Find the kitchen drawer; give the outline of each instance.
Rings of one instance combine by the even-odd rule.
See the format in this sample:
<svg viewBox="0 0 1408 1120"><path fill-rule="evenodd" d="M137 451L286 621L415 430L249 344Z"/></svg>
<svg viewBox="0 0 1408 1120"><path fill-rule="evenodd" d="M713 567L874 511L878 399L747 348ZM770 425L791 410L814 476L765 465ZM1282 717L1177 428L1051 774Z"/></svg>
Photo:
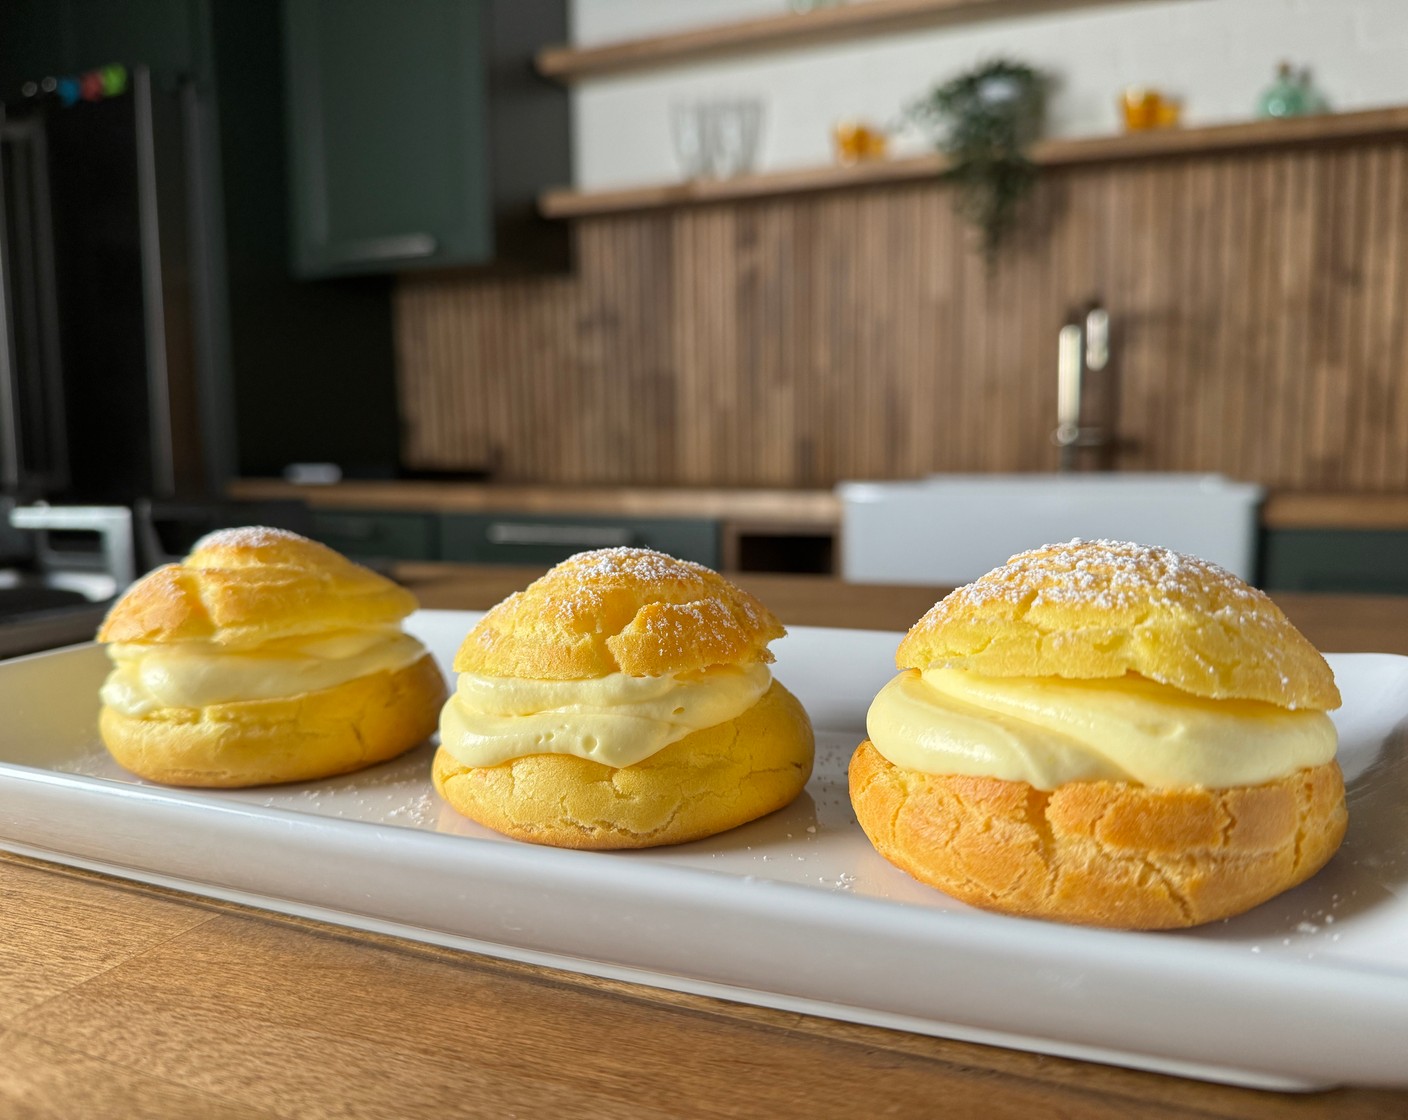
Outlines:
<svg viewBox="0 0 1408 1120"><path fill-rule="evenodd" d="M1270 592L1281 590L1331 593L1408 594L1408 530L1378 530L1284 529L1266 531L1263 541L1262 585Z"/></svg>
<svg viewBox="0 0 1408 1120"><path fill-rule="evenodd" d="M438 519L432 514L367 511L336 511L316 510L313 514L312 534L314 538L351 557L359 559L433 560L438 556Z"/></svg>
<svg viewBox="0 0 1408 1120"><path fill-rule="evenodd" d="M717 569L719 562L719 523L706 519L622 518L524 515L445 515L441 521L441 560L501 564L552 565L581 550L625 546L647 547Z"/></svg>

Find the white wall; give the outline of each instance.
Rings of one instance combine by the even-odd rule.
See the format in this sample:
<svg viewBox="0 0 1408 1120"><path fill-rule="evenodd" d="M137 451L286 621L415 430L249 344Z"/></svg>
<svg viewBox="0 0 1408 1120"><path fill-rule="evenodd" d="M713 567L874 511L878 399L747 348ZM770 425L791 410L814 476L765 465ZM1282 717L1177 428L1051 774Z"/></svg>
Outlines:
<svg viewBox="0 0 1408 1120"><path fill-rule="evenodd" d="M1197 125L1248 119L1280 59L1310 64L1335 108L1345 110L1408 103L1408 0L1114 0L1107 4L1047 15L991 20L815 47L728 58L583 81L573 89L575 181L583 189L678 180L669 127L671 103L715 96L758 96L767 107L759 170L818 165L831 160L830 127L836 119L851 117L885 123L897 121L906 105L930 87L982 61L1003 55L1026 61L1058 75L1060 83L1050 106L1048 134L1055 136L1095 135L1119 130L1116 97L1128 85L1153 85L1184 96L1186 124ZM786 11L785 0L571 0L574 42L594 44ZM923 149L923 138L908 134L896 148L902 153Z"/></svg>

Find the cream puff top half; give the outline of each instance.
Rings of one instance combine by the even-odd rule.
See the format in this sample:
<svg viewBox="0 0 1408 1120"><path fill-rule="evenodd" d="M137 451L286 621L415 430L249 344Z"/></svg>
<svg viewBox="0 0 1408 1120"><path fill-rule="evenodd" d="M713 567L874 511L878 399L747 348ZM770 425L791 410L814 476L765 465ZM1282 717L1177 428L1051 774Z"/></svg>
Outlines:
<svg viewBox="0 0 1408 1120"><path fill-rule="evenodd" d="M1115 780L1160 787L1199 785L1214 788L1259 784L1334 759L1337 736L1325 712L1339 706L1340 697L1327 662L1265 595L1214 564L1164 549L1119 542L1078 540L1026 552L945 598L916 623L896 651L900 673L876 698L867 718L868 733L877 750L896 765L930 773L988 776L1049 789L1068 781Z"/></svg>
<svg viewBox="0 0 1408 1120"><path fill-rule="evenodd" d="M696 730L733 720L754 705L771 685L769 642L785 633L779 621L756 599L703 566L646 549L618 548L576 554L489 611L467 636L454 663L459 683L441 715L441 745L465 766L490 766L530 754L571 754L616 767L632 765Z"/></svg>
<svg viewBox="0 0 1408 1120"><path fill-rule="evenodd" d="M335 686L375 672L402 668L427 655L422 643L402 631L401 621L417 607L415 598L403 588L318 543L284 530L254 527L218 531L202 539L183 562L158 568L133 585L113 606L97 634L116 665L103 690L103 703L137 717L157 708L201 708L216 704L292 696Z"/></svg>

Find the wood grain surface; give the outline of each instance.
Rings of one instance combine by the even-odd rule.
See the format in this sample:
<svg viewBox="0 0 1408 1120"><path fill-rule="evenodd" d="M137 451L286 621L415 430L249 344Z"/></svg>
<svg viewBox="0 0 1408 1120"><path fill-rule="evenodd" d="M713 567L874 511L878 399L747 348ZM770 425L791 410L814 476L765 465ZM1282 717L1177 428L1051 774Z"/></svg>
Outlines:
<svg viewBox="0 0 1408 1120"><path fill-rule="evenodd" d="M993 19L1109 3L1113 0L869 0L863 3L818 8L811 11L714 24L661 35L579 47L549 47L538 54L535 67L542 75L567 81L737 53L791 48L841 40L852 41L865 35L888 34L977 19Z"/></svg>
<svg viewBox="0 0 1408 1120"><path fill-rule="evenodd" d="M1313 492L1299 493L1271 494L1262 509L1261 520L1264 527L1278 529L1306 529L1321 528L1367 530L1408 530L1408 493L1357 494Z"/></svg>
<svg viewBox="0 0 1408 1120"><path fill-rule="evenodd" d="M253 912L8 856L0 856L0 890L25 893L28 919L67 929L91 922L87 899L116 895L139 921L149 908L187 910L192 923L185 933L135 945L107 972L25 1013L0 1020L0 1115L65 1120L74 1116L373 1118L552 1116L594 1118L932 1116L939 1101L946 1116L1013 1117L1396 1117L1408 1102L1406 1094L1361 1090L1295 1095L1262 1093L817 1019L564 974ZM31 968L63 968L62 944L35 953Z"/></svg>
<svg viewBox="0 0 1408 1120"><path fill-rule="evenodd" d="M1056 335L1069 313L1096 298L1111 312L1118 469L1216 471L1285 491L1402 493L1408 486L1408 352L1402 308L1408 295L1408 139L1402 136L1044 169L1018 236L989 272L954 213L948 187L931 179L812 194L594 217L576 221L574 274L534 278L402 277L394 295L406 465L434 469L489 468L503 482L826 489L839 479L916 477L932 471L1048 471L1055 468Z"/></svg>
<svg viewBox="0 0 1408 1120"><path fill-rule="evenodd" d="M633 517L692 517L716 519L742 527L836 532L841 527L841 503L834 491L733 488L592 487L551 485L397 481L352 481L331 485L292 484L278 479L237 479L228 486L228 495L235 500L301 500L314 509L451 513L491 511ZM1279 491L1269 493L1260 511L1261 525L1274 529L1408 530L1408 493Z"/></svg>
<svg viewBox="0 0 1408 1120"><path fill-rule="evenodd" d="M345 482L330 486L298 485L278 479L235 479L226 490L232 499L250 502L293 499L319 510L385 510L412 513L503 513L588 514L604 517L710 517L744 530L836 533L841 527L841 501L832 490L764 490L705 487L619 486L511 486L474 482ZM1264 528L1344 528L1348 530L1408 530L1408 493L1340 493L1282 489L1267 495L1260 518Z"/></svg>
<svg viewBox="0 0 1408 1120"><path fill-rule="evenodd" d="M226 492L238 501L299 499L319 509L391 510L448 513L487 512L601 515L627 517L674 517L748 521L834 529L841 519L840 501L831 490L784 490L634 487L579 487L402 481L352 481L331 485L297 485L273 479L244 479L232 481Z"/></svg>
<svg viewBox="0 0 1408 1120"><path fill-rule="evenodd" d="M812 1018L559 973L273 915L8 855L0 859L0 1116L42 1120L76 1117L401 1118L462 1116L691 1117L973 1116L977 1117L1386 1118L1408 1115L1408 1093L1352 1089L1301 1095L1256 1092ZM861 587L802 577L750 576L743 581L791 623L902 628L934 601L938 589ZM1408 601L1285 596L1282 605L1313 639L1333 648L1399 648L1408 632ZM428 606L483 609L532 578L534 571L416 564L402 573Z"/></svg>
<svg viewBox="0 0 1408 1120"><path fill-rule="evenodd" d="M1219 125L1045 140L1031 147L1030 158L1040 167L1161 159L1174 156L1205 155L1384 138L1408 133L1408 107L1387 108L1286 119L1256 120ZM547 191L539 200L539 211L551 218L571 218L858 188L917 180L933 180L949 166L937 153L900 158L787 169L747 174L724 179L701 179L584 191L560 188Z"/></svg>

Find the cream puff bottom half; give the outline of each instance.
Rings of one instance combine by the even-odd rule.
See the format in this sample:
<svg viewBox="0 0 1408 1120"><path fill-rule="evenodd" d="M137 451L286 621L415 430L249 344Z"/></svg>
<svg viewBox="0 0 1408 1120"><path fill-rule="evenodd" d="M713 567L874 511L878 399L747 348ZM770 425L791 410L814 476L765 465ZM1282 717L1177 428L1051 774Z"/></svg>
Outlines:
<svg viewBox="0 0 1408 1120"><path fill-rule="evenodd" d="M440 793L458 812L480 824L519 840L560 847L601 850L650 847L693 841L733 828L784 807L800 793L811 773L815 745L810 722L798 701L775 681L757 703L733 720L698 730L633 765L616 768L572 755L534 754L489 767L466 767L442 747L434 760L433 780Z"/></svg>
<svg viewBox="0 0 1408 1120"><path fill-rule="evenodd" d="M1026 783L988 778L929 774L894 766L866 740L857 748L849 767L851 799L860 824L879 854L917 879L975 907L1018 915L1120 929L1165 929L1189 927L1239 914L1309 878L1329 860L1345 835L1346 819L1342 773L1333 760L1260 785L1219 789L1195 788L1158 789L1116 781L1070 782L1047 793Z"/></svg>
<svg viewBox="0 0 1408 1120"><path fill-rule="evenodd" d="M222 788L305 781L354 771L395 757L427 739L435 731L445 692L443 677L429 654L405 667L368 674L329 688L289 697L217 704L201 708L160 708L140 717L131 717L105 706L100 715L101 738L116 761L134 774L162 784Z"/></svg>

